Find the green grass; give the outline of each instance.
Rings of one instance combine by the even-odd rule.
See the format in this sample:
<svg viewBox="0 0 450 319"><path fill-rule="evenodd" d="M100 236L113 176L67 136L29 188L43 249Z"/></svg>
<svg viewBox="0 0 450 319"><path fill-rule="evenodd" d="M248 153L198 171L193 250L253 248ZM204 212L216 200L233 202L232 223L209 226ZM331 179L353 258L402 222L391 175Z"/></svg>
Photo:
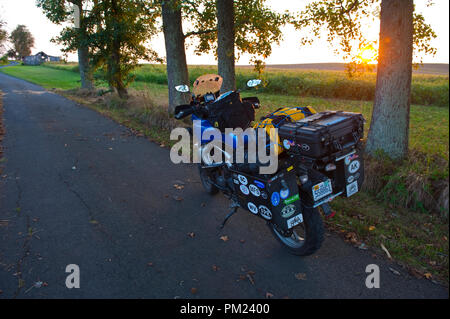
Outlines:
<svg viewBox="0 0 450 319"><path fill-rule="evenodd" d="M345 72L339 71L280 70L271 69L264 73L265 87L261 90L266 93L288 95L304 96L369 101L373 100L375 90L376 74L368 72L349 78ZM448 107L449 101L449 76L413 74L411 100L413 104L424 105L432 105ZM167 85L167 77L165 65L144 64L133 73L137 82L160 84ZM189 66L189 72L190 84L199 76L208 73L217 73L217 68L213 66ZM238 87L244 87L247 79L259 76L249 68L238 68L236 76ZM76 63L65 64L57 63L47 63L46 67L73 71L78 73L78 67Z"/></svg>
<svg viewBox="0 0 450 319"><path fill-rule="evenodd" d="M384 245L396 261L417 269L421 274L430 273L433 277L448 281L448 220L429 210L423 196L414 197L415 187L422 192L433 193L442 182L448 181L449 139L449 107L427 106L413 104L411 108L410 125L410 140L411 156L401 163L379 160L368 162L367 173L371 172L371 180L366 180L366 184L375 183L380 185L368 188L348 199L339 198L332 202L332 208L338 212L335 218L327 222L328 226L343 234L356 233L356 246L364 243L384 255L380 248L380 244ZM93 108L98 111L164 145L171 145L175 142L169 140L170 129L163 125L167 119L164 106L167 106L167 88L164 70L159 66L146 65L137 72L137 81L131 85L131 91L148 94L144 100L135 100L126 103L111 95L102 102L98 102L99 96L79 96L76 89L79 85L79 75L75 72L77 65L58 65L34 67L18 66L1 69L2 72L28 80L50 89L55 88L62 89L61 93ZM267 90L245 91L242 96L258 95L263 106L257 111L257 118L270 112L279 107L292 106L311 106L318 111L329 110L343 110L362 113L366 119L366 136L369 128L373 102L367 101L305 96L297 94L276 94ZM193 67L191 71L191 77L215 71L213 67ZM416 84L421 81L441 83L442 77L415 76ZM323 72L322 77L330 76L328 72ZM249 71L245 71L239 76L243 77Z"/></svg>
<svg viewBox="0 0 450 319"><path fill-rule="evenodd" d="M57 88L66 90L69 89L74 89L80 87L80 79L79 74L69 71L46 68L39 66L24 66L20 65L18 66L13 66L1 69L1 73L2 72L6 74L25 79L29 81L40 85L47 89Z"/></svg>

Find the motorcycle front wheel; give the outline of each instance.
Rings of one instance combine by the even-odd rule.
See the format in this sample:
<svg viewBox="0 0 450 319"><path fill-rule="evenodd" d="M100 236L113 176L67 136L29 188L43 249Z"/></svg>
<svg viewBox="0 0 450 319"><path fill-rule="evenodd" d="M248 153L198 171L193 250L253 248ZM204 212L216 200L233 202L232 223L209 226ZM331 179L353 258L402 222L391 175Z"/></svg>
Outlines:
<svg viewBox="0 0 450 319"><path fill-rule="evenodd" d="M295 227L292 230L291 236L287 237L277 230L274 224L268 223L269 228L276 239L291 253L295 255L302 256L310 255L317 251L320 248L324 238L324 229L322 219L317 208L304 208L303 213L303 223Z"/></svg>

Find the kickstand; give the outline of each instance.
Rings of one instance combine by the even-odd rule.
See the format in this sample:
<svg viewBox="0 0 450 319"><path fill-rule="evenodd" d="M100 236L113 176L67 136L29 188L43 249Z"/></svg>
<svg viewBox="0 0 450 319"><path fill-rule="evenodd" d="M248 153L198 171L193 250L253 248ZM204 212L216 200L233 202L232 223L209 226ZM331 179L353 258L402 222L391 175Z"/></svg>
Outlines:
<svg viewBox="0 0 450 319"><path fill-rule="evenodd" d="M232 209L230 213L229 212L223 221L221 225L219 225L218 229L221 230L222 230L227 222L231 216L235 214L240 206L236 203L232 203L230 206L231 210Z"/></svg>

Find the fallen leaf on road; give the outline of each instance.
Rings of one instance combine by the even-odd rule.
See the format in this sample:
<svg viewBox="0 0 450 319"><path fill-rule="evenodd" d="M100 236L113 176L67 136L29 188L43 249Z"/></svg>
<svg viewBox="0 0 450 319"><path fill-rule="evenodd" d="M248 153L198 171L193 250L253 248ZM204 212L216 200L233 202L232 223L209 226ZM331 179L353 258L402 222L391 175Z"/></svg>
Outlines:
<svg viewBox="0 0 450 319"><path fill-rule="evenodd" d="M242 239L241 238L240 243L245 243L245 241L246 240Z"/></svg>
<svg viewBox="0 0 450 319"><path fill-rule="evenodd" d="M217 265L213 265L212 268L213 271L218 271L220 269Z"/></svg>
<svg viewBox="0 0 450 319"><path fill-rule="evenodd" d="M389 266L389 270L396 275L400 276L402 274L400 272L390 267Z"/></svg>
<svg viewBox="0 0 450 319"><path fill-rule="evenodd" d="M362 250L367 250L368 248L366 244L364 243L362 243L357 247Z"/></svg>
<svg viewBox="0 0 450 319"><path fill-rule="evenodd" d="M387 255L389 259L393 259L392 258L389 252L385 246L384 246L382 242L380 245L383 250Z"/></svg>
<svg viewBox="0 0 450 319"><path fill-rule="evenodd" d="M184 199L180 197L175 195L174 197L173 195L173 199L177 201L181 201Z"/></svg>
<svg viewBox="0 0 450 319"><path fill-rule="evenodd" d="M306 274L304 273L297 273L296 275L295 273L295 278L298 280L306 280Z"/></svg>
<svg viewBox="0 0 450 319"><path fill-rule="evenodd" d="M410 274L419 279L423 277L424 275L422 273L415 269L411 268L410 267L409 272Z"/></svg>
<svg viewBox="0 0 450 319"><path fill-rule="evenodd" d="M191 294L196 294L197 292L197 288L191 288Z"/></svg>
<svg viewBox="0 0 450 319"><path fill-rule="evenodd" d="M153 267L153 263L151 262L150 262L146 264L148 265L146 266Z"/></svg>
<svg viewBox="0 0 450 319"><path fill-rule="evenodd" d="M176 188L177 190L181 190L185 187L183 185L175 184L173 185L175 189Z"/></svg>
<svg viewBox="0 0 450 319"><path fill-rule="evenodd" d="M352 232L350 232L346 234L345 237L348 240L353 243L355 243L359 240L357 240L357 236L356 233Z"/></svg>
<svg viewBox="0 0 450 319"><path fill-rule="evenodd" d="M220 239L225 242L229 240L228 236L224 235L225 236L221 236Z"/></svg>
<svg viewBox="0 0 450 319"><path fill-rule="evenodd" d="M249 280L252 285L256 284L255 283L255 282L253 278L251 274L250 276L249 272L246 276Z"/></svg>
<svg viewBox="0 0 450 319"><path fill-rule="evenodd" d="M376 229L376 227L374 226L370 226L369 229L369 231L372 231Z"/></svg>
<svg viewBox="0 0 450 319"><path fill-rule="evenodd" d="M432 278L432 274L430 273L425 273L424 275L426 279L431 279Z"/></svg>
<svg viewBox="0 0 450 319"><path fill-rule="evenodd" d="M271 293L269 292L266 292L266 299L270 299L271 298L275 296Z"/></svg>
<svg viewBox="0 0 450 319"><path fill-rule="evenodd" d="M191 232L187 234L190 238L194 238L195 237L195 233L193 232Z"/></svg>

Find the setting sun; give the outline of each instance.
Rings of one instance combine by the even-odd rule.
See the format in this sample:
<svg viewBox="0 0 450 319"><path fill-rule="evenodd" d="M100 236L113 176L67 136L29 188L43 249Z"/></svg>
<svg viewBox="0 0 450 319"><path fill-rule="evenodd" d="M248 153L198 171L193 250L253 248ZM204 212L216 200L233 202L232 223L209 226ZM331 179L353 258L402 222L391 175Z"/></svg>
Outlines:
<svg viewBox="0 0 450 319"><path fill-rule="evenodd" d="M363 63L368 64L376 64L377 62L378 53L376 49L371 45L361 48L357 58Z"/></svg>

